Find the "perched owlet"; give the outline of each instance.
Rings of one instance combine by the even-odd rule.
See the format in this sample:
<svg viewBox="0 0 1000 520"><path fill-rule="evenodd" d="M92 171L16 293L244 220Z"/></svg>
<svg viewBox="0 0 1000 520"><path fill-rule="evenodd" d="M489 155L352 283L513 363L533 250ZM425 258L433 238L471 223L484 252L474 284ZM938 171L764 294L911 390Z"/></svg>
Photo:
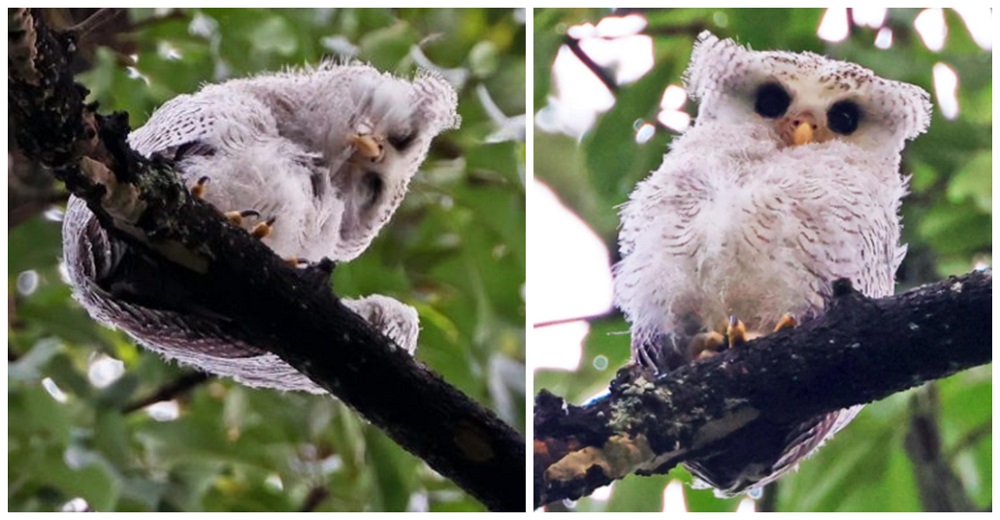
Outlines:
<svg viewBox="0 0 1000 520"><path fill-rule="evenodd" d="M336 261L349 261L364 251L401 202L435 135L458 124L456 91L442 79L426 72L410 82L359 64L326 64L316 69L265 75L206 86L195 94L176 97L158 109L144 126L129 136L131 147L147 157L158 155L174 160L183 179L196 194L259 237L280 256L295 262L316 262L326 257ZM75 298L100 322L125 330L143 345L169 358L255 386L322 392L311 381L274 356L241 340L239 329L202 310L185 305L183 295L150 282L155 276L139 257L104 232L81 199L71 198L63 226L64 256ZM388 297L376 295L344 303L411 353L415 348L419 322L414 309Z"/></svg>
<svg viewBox="0 0 1000 520"><path fill-rule="evenodd" d="M704 32L698 37L685 78L687 93L700 102L696 125L674 140L660 167L637 186L621 213L620 249L623 259L615 268L616 302L631 322L633 362L662 374L700 357L821 314L835 278L848 278L862 294L878 298L894 293L894 275L907 249L900 244L899 204L907 189L907 179L900 174L900 154L906 141L924 132L930 120L928 93L915 86L880 78L866 68L811 53L755 52ZM692 473L727 497L775 480L849 422L861 409L857 407L814 418L802 424L751 423L739 436L739 443L705 459L686 463Z"/></svg>

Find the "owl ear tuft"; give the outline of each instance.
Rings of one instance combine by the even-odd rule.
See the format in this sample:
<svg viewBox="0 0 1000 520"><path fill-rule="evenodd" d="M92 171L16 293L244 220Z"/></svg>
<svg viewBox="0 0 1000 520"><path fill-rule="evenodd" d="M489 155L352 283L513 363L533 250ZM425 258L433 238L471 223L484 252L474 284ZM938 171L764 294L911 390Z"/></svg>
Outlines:
<svg viewBox="0 0 1000 520"><path fill-rule="evenodd" d="M703 100L721 89L724 77L734 71L728 70L728 66L732 63L733 58L746 50L730 39L721 40L709 31L704 31L699 34L694 44L689 65L683 76L685 89L691 98ZM726 64L722 68L717 64Z"/></svg>
<svg viewBox="0 0 1000 520"><path fill-rule="evenodd" d="M926 131L930 123L933 106L931 102L929 93L925 90L915 85L904 83L896 83L899 87L903 88L904 104L906 108L904 130L904 137L907 141L913 139Z"/></svg>
<svg viewBox="0 0 1000 520"><path fill-rule="evenodd" d="M435 134L439 131L460 127L461 119L457 112L457 94L451 84L439 74L429 70L420 70L413 84L418 97L419 110L427 117L434 121L433 125Z"/></svg>

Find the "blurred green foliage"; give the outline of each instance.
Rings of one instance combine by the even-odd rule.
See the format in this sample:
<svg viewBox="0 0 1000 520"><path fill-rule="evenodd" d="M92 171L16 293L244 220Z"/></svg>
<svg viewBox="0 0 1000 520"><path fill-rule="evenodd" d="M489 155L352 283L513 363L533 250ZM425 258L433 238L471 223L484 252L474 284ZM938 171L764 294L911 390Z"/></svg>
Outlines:
<svg viewBox="0 0 1000 520"><path fill-rule="evenodd" d="M343 56L369 62L382 69L409 76L419 67L437 67L458 89L462 128L439 136L393 221L359 260L338 267L332 284L339 295L356 296L379 292L415 306L423 325L416 358L524 432L524 394L525 150L523 139L494 139L500 130L517 132L517 117L525 113L525 29L522 11L494 9L209 9L191 10L135 9L128 12L135 31L117 35L121 47L97 50L87 72L77 75L105 111L126 110L135 128L160 104L176 95L197 90L201 84ZM123 334L97 325L75 303L59 275L60 224L39 215L9 231L8 506L11 511L58 510L77 496L97 511L292 511L307 507L322 511L387 510L478 511L482 506L332 398L249 389L227 380L213 380L180 397L180 417L160 423L143 411L122 414L121 407L151 394L187 372L139 348ZM108 387L96 388L87 377L90 364L101 352L124 362L124 375ZM24 294L14 288L23 272L37 273L38 286ZM49 377L67 396L59 403L41 385ZM485 109L483 93L511 120L498 120Z"/></svg>
<svg viewBox="0 0 1000 520"><path fill-rule="evenodd" d="M660 125L650 141L637 145L634 134L641 122L654 123L664 88L671 83L679 85L696 35L705 28L758 49L807 50L867 66L884 77L916 84L933 93L932 68L938 61L948 64L958 75L959 118L948 121L936 107L928 133L907 144L902 171L912 174L911 193L903 202L904 239L910 249L899 275L901 289L970 271L977 262L991 264L991 143L992 55L974 43L956 12L945 10L948 35L943 51L929 52L912 26L918 9L889 10L885 25L893 29L893 47L884 51L873 46L876 30L852 25L850 37L839 43L824 42L816 36L823 9L680 9L636 11L649 22L642 33L653 37L654 68L636 82L616 87L614 104L581 139L535 129L534 161L535 178L545 183L605 241L613 261L617 260L617 206L624 202L636 183L659 165L673 132ZM903 448L912 390L869 406L848 428L794 473L764 491L772 495L757 505L783 511L911 511L921 509L912 475L912 465ZM991 369L983 366L935 383L941 393L939 430L948 459L973 502L983 508L991 502ZM535 391L546 388L579 404L602 391L629 356L628 324L618 315L592 320L578 372L540 370L535 373ZM569 27L625 13L599 9L536 9L534 13L534 97L536 109L546 106L548 96L555 95L551 66ZM691 481L685 471L675 468L668 477L631 477L616 482L609 501L582 499L573 505L578 511L659 511L662 507L662 491L671 478ZM717 501L710 491L684 488L688 508L693 511L735 510L739 500ZM607 368L596 368L592 362L600 355L608 358ZM696 107L689 100L684 109L694 116Z"/></svg>

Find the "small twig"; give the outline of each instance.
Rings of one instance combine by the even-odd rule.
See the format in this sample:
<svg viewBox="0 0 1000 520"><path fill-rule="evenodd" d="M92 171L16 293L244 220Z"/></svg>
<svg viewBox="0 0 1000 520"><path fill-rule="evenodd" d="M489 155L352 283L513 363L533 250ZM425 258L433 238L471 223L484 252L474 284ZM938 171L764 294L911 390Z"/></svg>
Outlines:
<svg viewBox="0 0 1000 520"><path fill-rule="evenodd" d="M925 511L972 511L976 508L969 498L960 480L942 453L942 441L938 425L938 420L940 409L937 391L935 385L929 385L913 394L910 405L912 413L904 445L913 467L918 496Z"/></svg>
<svg viewBox="0 0 1000 520"><path fill-rule="evenodd" d="M95 30L106 23L121 15L126 13L127 9L115 8L101 8L86 19L72 26L65 29L64 32L71 34L79 38Z"/></svg>
<svg viewBox="0 0 1000 520"><path fill-rule="evenodd" d="M68 193L50 193L33 200L23 202L15 206L10 207L8 214L8 230L17 226L57 204L64 204L68 198Z"/></svg>
<svg viewBox="0 0 1000 520"><path fill-rule="evenodd" d="M189 391L195 387L212 379L212 375L202 372L194 372L184 375L170 383L161 387L151 394L145 397L124 406L122 409L122 414L128 414L159 402L171 400Z"/></svg>
<svg viewBox="0 0 1000 520"><path fill-rule="evenodd" d="M685 37L694 40L702 31L714 29L708 23L697 21L682 25L659 26L646 29L645 34L652 36L663 37Z"/></svg>
<svg viewBox="0 0 1000 520"><path fill-rule="evenodd" d="M596 63L581 47L580 40L567 35L564 39L564 43L577 58L607 87L609 91L613 93L617 91L618 87L617 83L605 68Z"/></svg>
<svg viewBox="0 0 1000 520"><path fill-rule="evenodd" d="M12 290L8 297L8 327L12 330L20 330L24 328L24 324L17 314L16 310L17 302L17 298ZM13 361L15 359L10 357L14 355L11 344L8 341L9 355L9 361Z"/></svg>
<svg viewBox="0 0 1000 520"><path fill-rule="evenodd" d="M944 458L950 463L954 463L955 459L965 450L974 446L982 439L991 435L992 431L992 422L984 422L968 431L951 446L945 453Z"/></svg>
<svg viewBox="0 0 1000 520"><path fill-rule="evenodd" d="M315 511L320 504L329 497L330 493L328 489L324 486L317 485L317 486L311 488L303 503L302 507L300 508L300 512L310 512Z"/></svg>
<svg viewBox="0 0 1000 520"><path fill-rule="evenodd" d="M155 26L161 23L177 20L187 20L190 18L188 14L179 8L174 8L165 14L144 19L134 22L130 25L133 30L138 30L147 29Z"/></svg>
<svg viewBox="0 0 1000 520"><path fill-rule="evenodd" d="M532 327L536 329L580 321L592 322L617 315L612 311L604 312L604 313L564 318L534 323Z"/></svg>

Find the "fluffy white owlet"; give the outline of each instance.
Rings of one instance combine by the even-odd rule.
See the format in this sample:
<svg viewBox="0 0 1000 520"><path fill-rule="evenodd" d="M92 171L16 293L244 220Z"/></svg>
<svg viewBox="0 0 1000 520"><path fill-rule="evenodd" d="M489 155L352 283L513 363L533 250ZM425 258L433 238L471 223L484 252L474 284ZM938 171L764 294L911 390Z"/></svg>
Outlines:
<svg viewBox="0 0 1000 520"><path fill-rule="evenodd" d="M720 349L822 313L835 279L846 278L868 298L893 294L894 275L907 249L900 245L899 207L908 182L899 172L903 144L926 130L931 115L928 94L918 87L881 78L863 67L810 53L756 52L704 32L697 39L685 78L687 93L700 102L696 125L674 140L660 167L637 186L621 213L620 249L623 259L615 268L616 301L631 323L633 361L661 374ZM774 481L848 423L860 410L861 406L817 417L803 424L752 423L740 435L739 443L709 457L685 464L693 474L726 497Z"/></svg>
<svg viewBox="0 0 1000 520"><path fill-rule="evenodd" d="M411 82L359 64L325 64L319 68L233 80L169 100L152 115L146 125L129 135L130 146L145 156L161 155L174 160L184 181L193 191L254 233L281 257L302 261L351 260L365 250L402 201L410 181L427 154L432 139L443 130L457 126L456 93L443 79L425 72ZM122 244L105 233L81 199L72 198L63 225L64 255L75 298L100 322L125 330L143 345L169 358L252 385L291 390L324 391L277 357L241 340L239 330L196 308L185 308L182 295L150 282L146 266ZM343 302L412 354L419 329L415 310L393 299L374 294L364 299ZM140 286L158 294L135 294ZM169 305L148 304L168 300Z"/></svg>

